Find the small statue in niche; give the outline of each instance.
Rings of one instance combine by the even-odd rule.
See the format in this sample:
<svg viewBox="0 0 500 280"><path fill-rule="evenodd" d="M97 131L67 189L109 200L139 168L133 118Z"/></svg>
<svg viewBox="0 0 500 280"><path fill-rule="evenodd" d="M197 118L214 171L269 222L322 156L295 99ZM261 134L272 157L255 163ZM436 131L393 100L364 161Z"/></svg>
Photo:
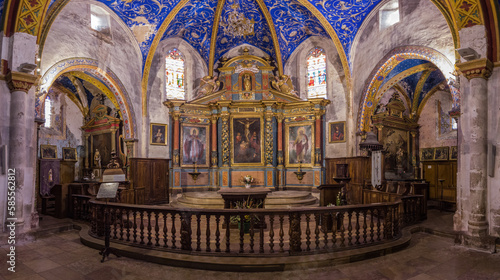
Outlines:
<svg viewBox="0 0 500 280"><path fill-rule="evenodd" d="M282 93L287 94L295 94L295 92L293 89L293 85L288 75L282 75L280 76L275 76L275 81L272 81L271 84L274 88Z"/></svg>
<svg viewBox="0 0 500 280"><path fill-rule="evenodd" d="M251 78L249 74L245 74L244 76L244 80L243 87L244 91L251 91Z"/></svg>
<svg viewBox="0 0 500 280"><path fill-rule="evenodd" d="M220 85L220 81L217 81L217 77L206 76L202 78L198 92L197 97L202 97L200 96L208 95L214 92L219 89Z"/></svg>
<svg viewBox="0 0 500 280"><path fill-rule="evenodd" d="M94 156L94 165L99 168L101 168L101 157L98 149L96 149Z"/></svg>

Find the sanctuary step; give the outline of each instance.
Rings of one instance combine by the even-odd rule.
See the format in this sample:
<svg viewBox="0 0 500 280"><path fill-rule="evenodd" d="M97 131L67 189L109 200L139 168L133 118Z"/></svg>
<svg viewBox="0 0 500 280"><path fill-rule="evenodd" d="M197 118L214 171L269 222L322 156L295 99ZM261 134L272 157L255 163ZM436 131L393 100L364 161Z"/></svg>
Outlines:
<svg viewBox="0 0 500 280"><path fill-rule="evenodd" d="M265 203L265 209L274 209L300 207L317 206L319 205L318 199L309 192L307 191L275 191L268 194ZM207 191L203 192L187 192L180 195L169 204L174 207L216 209L224 209L224 202L220 194L215 191Z"/></svg>

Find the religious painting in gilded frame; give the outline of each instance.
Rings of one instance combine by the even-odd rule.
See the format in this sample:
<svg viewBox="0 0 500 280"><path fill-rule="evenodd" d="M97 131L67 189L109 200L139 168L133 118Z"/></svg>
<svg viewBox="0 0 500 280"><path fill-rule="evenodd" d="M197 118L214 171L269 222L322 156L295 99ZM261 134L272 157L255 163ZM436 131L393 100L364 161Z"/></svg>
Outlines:
<svg viewBox="0 0 500 280"><path fill-rule="evenodd" d="M450 160L457 160L458 158L458 147L456 146L451 146L450 149Z"/></svg>
<svg viewBox="0 0 500 280"><path fill-rule="evenodd" d="M305 166L312 166L314 159L314 138L313 123L307 124L302 123L300 124L287 124L285 127L285 160L286 166L292 167Z"/></svg>
<svg viewBox="0 0 500 280"><path fill-rule="evenodd" d="M420 150L420 161L426 161L433 160L434 158L434 148L423 148L421 149Z"/></svg>
<svg viewBox="0 0 500 280"><path fill-rule="evenodd" d="M181 166L186 167L192 167L196 164L197 167L208 167L209 163L209 153L208 138L209 132L208 125L201 125L187 124L183 123L181 127L181 145L180 158Z"/></svg>
<svg viewBox="0 0 500 280"><path fill-rule="evenodd" d="M335 122L329 123L330 132L329 143L345 142L345 121L341 121L343 122Z"/></svg>
<svg viewBox="0 0 500 280"><path fill-rule="evenodd" d="M167 124L151 123L150 128L150 144L153 145L167 145L167 132L168 132L167 128L168 128Z"/></svg>
<svg viewBox="0 0 500 280"><path fill-rule="evenodd" d="M448 160L449 158L449 151L448 147L436 147L434 150L434 160Z"/></svg>
<svg viewBox="0 0 500 280"><path fill-rule="evenodd" d="M67 147L63 147L62 150L62 156L64 161L77 161L77 152L76 148Z"/></svg>
<svg viewBox="0 0 500 280"><path fill-rule="evenodd" d="M51 145L40 145L40 155L42 159L57 159L57 146Z"/></svg>
<svg viewBox="0 0 500 280"><path fill-rule="evenodd" d="M261 117L251 116L236 116L231 118L231 164L235 166L248 166L263 165L264 155L263 157L264 149L262 138L264 133L263 128L263 120Z"/></svg>

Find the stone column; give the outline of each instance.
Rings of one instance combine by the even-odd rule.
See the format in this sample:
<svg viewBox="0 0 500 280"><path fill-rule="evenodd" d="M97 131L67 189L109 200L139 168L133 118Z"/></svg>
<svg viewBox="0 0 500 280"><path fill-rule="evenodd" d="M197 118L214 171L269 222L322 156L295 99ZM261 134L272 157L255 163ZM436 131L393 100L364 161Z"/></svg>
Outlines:
<svg viewBox="0 0 500 280"><path fill-rule="evenodd" d="M138 139L130 138L126 138L128 139L124 139L124 140L126 147L126 161L125 165L127 172L127 179L129 179L130 175L130 158L135 157L136 155L135 149L136 147L135 143L139 142L138 141Z"/></svg>
<svg viewBox="0 0 500 280"><path fill-rule="evenodd" d="M464 245L487 250L494 250L494 244L488 235L488 223L486 218L487 196L487 147L488 99L487 80L491 74L493 65L488 59L484 58L462 63L458 63L457 66L462 74L467 78L469 82L463 84L461 108L462 114L460 123L461 127L461 133L458 138L458 143L460 147L460 158L466 160L460 160L458 169L461 173L461 179L458 184L459 195L458 199L468 199L468 204L462 204L462 211L468 212L467 228L463 236L462 241ZM468 192L468 198L459 196L465 196Z"/></svg>
<svg viewBox="0 0 500 280"><path fill-rule="evenodd" d="M34 211L34 193L35 189L33 185L34 181L35 167L34 153L36 145L34 141L33 133L37 133L34 126L34 96L33 92L31 97L27 95L36 80L36 76L25 73L10 71L6 76L6 80L11 93L10 112L10 123L8 157L8 168L15 168L16 196L16 211L15 215L17 224L16 231L21 232L25 232L31 229L32 211ZM27 110L32 110L32 114Z"/></svg>

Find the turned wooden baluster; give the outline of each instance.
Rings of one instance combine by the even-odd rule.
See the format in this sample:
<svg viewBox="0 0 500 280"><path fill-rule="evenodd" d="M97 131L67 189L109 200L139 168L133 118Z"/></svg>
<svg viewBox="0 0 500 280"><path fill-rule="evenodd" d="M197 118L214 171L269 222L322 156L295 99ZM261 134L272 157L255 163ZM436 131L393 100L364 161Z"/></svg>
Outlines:
<svg viewBox="0 0 500 280"><path fill-rule="evenodd" d="M137 243L137 211L134 210L133 213L133 222L134 220L133 229L133 243Z"/></svg>
<svg viewBox="0 0 500 280"><path fill-rule="evenodd" d="M211 215L206 215L206 220L207 224L206 231L206 252L211 252L210 243L210 237L211 233L210 228L210 223Z"/></svg>
<svg viewBox="0 0 500 280"><path fill-rule="evenodd" d="M148 220L147 229L147 233L148 237L147 238L148 240L147 245L150 246L152 245L152 234L151 217L151 213L149 210L147 213Z"/></svg>
<svg viewBox="0 0 500 280"><path fill-rule="evenodd" d="M339 218L341 222L340 233L340 247L345 247L345 235L344 218L344 212L339 212Z"/></svg>
<svg viewBox="0 0 500 280"><path fill-rule="evenodd" d="M250 216L250 251L248 252L253 253L254 253L254 233L255 235L254 229L255 219L253 214L249 214Z"/></svg>
<svg viewBox="0 0 500 280"><path fill-rule="evenodd" d="M324 236L324 244L323 249L327 249L328 247L328 227L329 213L323 213L323 223L322 228Z"/></svg>
<svg viewBox="0 0 500 280"><path fill-rule="evenodd" d="M381 221L380 223L381 215L381 210L379 207L377 210L377 241L381 241Z"/></svg>
<svg viewBox="0 0 500 280"><path fill-rule="evenodd" d="M119 214L120 220L120 236L119 240L124 240L123 235L124 237L124 230L123 223L124 225L123 213L123 209L120 208Z"/></svg>
<svg viewBox="0 0 500 280"><path fill-rule="evenodd" d="M367 242L367 220L366 222L367 218L367 210L363 210L363 243L366 244Z"/></svg>
<svg viewBox="0 0 500 280"><path fill-rule="evenodd" d="M196 214L197 230L196 234L197 236L197 244L196 251L201 251L201 214Z"/></svg>
<svg viewBox="0 0 500 280"><path fill-rule="evenodd" d="M370 212L370 242L374 242L374 224L373 220L374 214L375 209L371 209Z"/></svg>
<svg viewBox="0 0 500 280"><path fill-rule="evenodd" d="M168 213L164 213L163 216L163 239L164 243L163 247L168 248L168 234L167 219Z"/></svg>
<svg viewBox="0 0 500 280"><path fill-rule="evenodd" d="M356 220L355 231L356 229L355 236L355 240L356 238L355 244L358 245L360 244L359 239L360 241L360 232L359 215L359 211L356 211Z"/></svg>
<svg viewBox="0 0 500 280"><path fill-rule="evenodd" d="M130 241L130 224L131 226L130 219L130 211L128 210L126 211L127 219L126 236L127 237L126 241Z"/></svg>
<svg viewBox="0 0 500 280"><path fill-rule="evenodd" d="M337 226L339 222L337 213L332 213L332 218L333 222L332 229L332 248L336 248L337 244L336 245L337 239ZM341 222L343 222L342 220Z"/></svg>
<svg viewBox="0 0 500 280"><path fill-rule="evenodd" d="M143 223L144 217L144 212L142 209L140 212L140 241L141 239L140 244L145 244L144 239L145 238L144 235L144 221Z"/></svg>
<svg viewBox="0 0 500 280"><path fill-rule="evenodd" d="M240 242L240 247L239 252L242 253L244 252L244 219L244 215L242 214L240 214L239 226Z"/></svg>
<svg viewBox="0 0 500 280"><path fill-rule="evenodd" d="M180 230L181 244L181 248L182 250L191 251L192 249L192 238L191 219L191 215L192 214L183 212L180 216L181 226Z"/></svg>
<svg viewBox="0 0 500 280"><path fill-rule="evenodd" d="M172 213L171 216L172 225L171 230L172 242L171 240L172 245L171 247L172 249L176 249L177 248L175 244L176 242L176 231L175 220L176 214L174 213Z"/></svg>
<svg viewBox="0 0 500 280"><path fill-rule="evenodd" d="M349 210L348 213L348 242L348 246L352 246L352 210Z"/></svg>
<svg viewBox="0 0 500 280"><path fill-rule="evenodd" d="M230 251L230 215L228 214L227 213L224 217L224 219L226 227L226 251L224 252L229 253Z"/></svg>
<svg viewBox="0 0 500 280"><path fill-rule="evenodd" d="M319 242L320 236L319 238L320 234L319 226L320 222L320 215L321 214L317 213L315 215L314 213L315 221L315 245L316 245L315 249L318 250L319 248L320 240Z"/></svg>
<svg viewBox="0 0 500 280"><path fill-rule="evenodd" d="M306 219L306 251L310 251L310 243L311 245L310 236L311 232L310 227L310 215L308 212L306 215L305 213Z"/></svg>
<svg viewBox="0 0 500 280"><path fill-rule="evenodd" d="M217 214L216 217L216 233L215 231L216 237L216 252L221 252L220 245L220 228L219 230L220 222L220 215Z"/></svg>
<svg viewBox="0 0 500 280"><path fill-rule="evenodd" d="M154 211L155 217L155 246L160 246L159 239L160 241L159 234L159 212Z"/></svg>
<svg viewBox="0 0 500 280"><path fill-rule="evenodd" d="M259 253L264 253L264 234L265 216L263 215L259 215L260 218L259 219L260 228L259 231L260 234L259 239L260 244Z"/></svg>
<svg viewBox="0 0 500 280"><path fill-rule="evenodd" d="M118 209L111 208L110 211L110 217L114 218L113 219L113 239L118 239L117 234L117 223L118 219L116 218Z"/></svg>
<svg viewBox="0 0 500 280"><path fill-rule="evenodd" d="M270 252L273 253L274 253L274 228L273 230L274 222L274 216L272 213L269 217L270 228L269 235L269 242Z"/></svg>
<svg viewBox="0 0 500 280"><path fill-rule="evenodd" d="M280 236L279 240L280 240L279 244L280 248L280 252L283 253L284 251L284 234L283 225L284 217L283 215L279 215L280 228L279 235Z"/></svg>

